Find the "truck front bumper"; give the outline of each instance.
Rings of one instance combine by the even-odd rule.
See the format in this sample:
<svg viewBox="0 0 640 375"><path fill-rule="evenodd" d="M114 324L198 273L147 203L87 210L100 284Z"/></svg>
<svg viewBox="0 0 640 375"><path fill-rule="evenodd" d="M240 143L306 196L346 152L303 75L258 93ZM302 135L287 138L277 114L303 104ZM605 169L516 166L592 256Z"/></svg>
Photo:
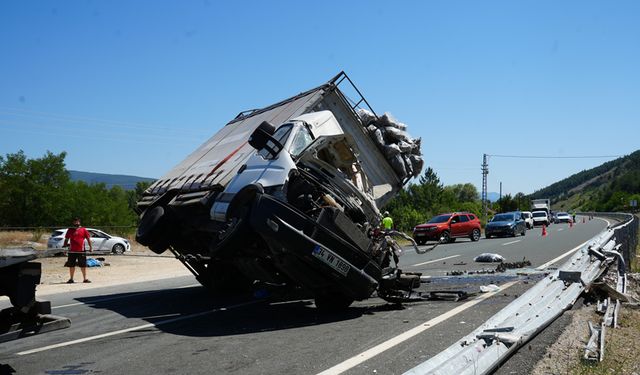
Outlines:
<svg viewBox="0 0 640 375"><path fill-rule="evenodd" d="M273 260L276 267L297 282L313 291L337 291L358 300L367 299L377 287L381 274L381 269L368 254L357 248L293 207L268 195L257 194L252 206L249 221L251 228L264 239L273 254Z"/></svg>

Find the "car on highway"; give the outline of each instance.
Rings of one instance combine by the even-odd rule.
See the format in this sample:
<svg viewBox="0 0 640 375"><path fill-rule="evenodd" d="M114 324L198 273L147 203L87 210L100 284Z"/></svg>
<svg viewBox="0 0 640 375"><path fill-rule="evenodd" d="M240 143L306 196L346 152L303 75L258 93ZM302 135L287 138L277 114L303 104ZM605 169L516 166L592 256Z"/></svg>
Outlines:
<svg viewBox="0 0 640 375"><path fill-rule="evenodd" d="M572 221L572 219L570 215L566 212L557 212L554 219L554 223L568 223Z"/></svg>
<svg viewBox="0 0 640 375"><path fill-rule="evenodd" d="M534 226L539 226L544 225L548 226L550 222L550 220L545 211L534 211L532 214Z"/></svg>
<svg viewBox="0 0 640 375"><path fill-rule="evenodd" d="M515 237L517 234L526 235L526 224L522 216L521 212L508 212L506 213L501 213L497 214L489 221L485 227L485 237L490 238L493 236L510 236Z"/></svg>
<svg viewBox="0 0 640 375"><path fill-rule="evenodd" d="M457 212L453 213L446 213L435 216L426 223L417 225L413 228L413 237L417 244L422 245L428 240L440 241L444 243L453 242L458 238L468 237L473 241L479 241L481 234L481 226L480 221L476 215L468 212Z"/></svg>
<svg viewBox="0 0 640 375"><path fill-rule="evenodd" d="M108 234L100 230L91 228L85 228L90 232L92 248L94 252L107 253L122 254L131 250L130 242L124 238ZM54 230L48 239L47 246L48 249L62 249L66 251L63 247L67 228ZM85 240L85 248L88 249L88 246Z"/></svg>
<svg viewBox="0 0 640 375"><path fill-rule="evenodd" d="M523 220L525 221L526 227L528 229L532 229L534 225L533 220L532 213L528 211L523 211L521 212Z"/></svg>

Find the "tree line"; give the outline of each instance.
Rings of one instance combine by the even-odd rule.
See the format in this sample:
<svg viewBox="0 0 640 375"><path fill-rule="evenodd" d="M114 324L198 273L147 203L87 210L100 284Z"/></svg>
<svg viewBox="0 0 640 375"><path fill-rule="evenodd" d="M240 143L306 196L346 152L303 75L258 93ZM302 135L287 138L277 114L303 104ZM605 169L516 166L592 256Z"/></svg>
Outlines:
<svg viewBox="0 0 640 375"><path fill-rule="evenodd" d="M144 182L138 183L135 190L128 191L119 186L114 186L109 189L103 184L88 184L84 182L71 180L65 165L66 152L55 154L48 151L43 157L30 159L26 157L23 151L0 157L0 227L40 227L47 228L68 226L73 217L80 217L84 225L94 227L132 227L137 224L138 216L134 210L135 204L150 183Z"/></svg>
<svg viewBox="0 0 640 375"><path fill-rule="evenodd" d="M420 177L417 183L412 183L398 193L384 208L390 212L397 230L406 231L411 231L416 224L424 223L437 214L449 212L471 212L483 220L482 203L477 189L472 183L459 184L444 186L434 170L428 167ZM488 203L488 214L490 218L494 212L505 212L519 210L528 210L530 203L529 199L524 193L519 193L514 196L507 194L497 201Z"/></svg>

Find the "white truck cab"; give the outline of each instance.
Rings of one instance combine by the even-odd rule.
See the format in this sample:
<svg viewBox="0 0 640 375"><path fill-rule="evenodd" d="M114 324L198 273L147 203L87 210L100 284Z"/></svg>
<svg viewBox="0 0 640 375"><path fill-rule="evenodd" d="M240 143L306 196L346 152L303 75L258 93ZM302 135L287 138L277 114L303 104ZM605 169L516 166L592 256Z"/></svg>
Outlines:
<svg viewBox="0 0 640 375"><path fill-rule="evenodd" d="M224 221L228 219L227 211L232 200L239 191L250 185L258 185L266 192L284 201L283 190L293 172L297 170L299 162L327 176L338 189L347 195L341 199L351 199L368 214L380 216L373 199L371 186L356 158L357 148L351 137L345 134L331 111L319 111L302 115L282 124L266 139L259 143L258 148L241 168L212 206L210 215L213 220ZM369 201L366 206L361 205L364 200Z"/></svg>

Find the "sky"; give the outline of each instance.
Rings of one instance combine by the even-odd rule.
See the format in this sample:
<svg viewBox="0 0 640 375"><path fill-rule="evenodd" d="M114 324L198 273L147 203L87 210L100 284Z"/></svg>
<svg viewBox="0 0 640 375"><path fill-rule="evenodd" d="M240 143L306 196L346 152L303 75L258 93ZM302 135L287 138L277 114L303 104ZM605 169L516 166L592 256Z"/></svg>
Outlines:
<svg viewBox="0 0 640 375"><path fill-rule="evenodd" d="M22 151L31 159L65 151L67 169L160 178L243 110L266 106L322 84L344 69L377 113L388 112L407 125L412 137L421 137L425 165L434 169L443 184L473 183L481 190L483 153L489 155L488 191L506 194L531 193L569 176L640 148L640 2L636 1L257 1L119 1L0 1L0 156ZM535 156L539 158L514 158L497 156Z"/></svg>

